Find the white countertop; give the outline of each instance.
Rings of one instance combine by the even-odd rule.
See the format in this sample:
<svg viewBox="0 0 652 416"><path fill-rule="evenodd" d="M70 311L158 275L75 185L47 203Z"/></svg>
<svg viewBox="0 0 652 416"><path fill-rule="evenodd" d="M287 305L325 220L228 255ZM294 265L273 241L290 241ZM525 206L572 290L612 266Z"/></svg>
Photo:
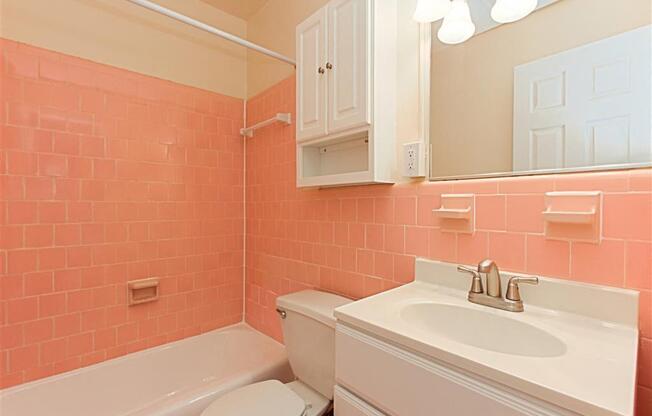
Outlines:
<svg viewBox="0 0 652 416"><path fill-rule="evenodd" d="M594 416L605 415L633 415L638 341L637 318L638 292L543 278L540 287L522 288L526 311L521 313L509 312L470 303L466 298L470 280L457 275L453 265L418 259L417 280L413 283L337 308L335 314L338 321L361 329L426 356L473 373L535 397L578 413ZM479 348L456 341L443 335L408 323L400 313L406 305L432 301L443 304L460 306L524 322L552 334L566 345L566 351L562 355L551 357L537 357L508 354ZM561 293L574 293L575 301L564 310L548 308L556 302L547 298Z"/></svg>

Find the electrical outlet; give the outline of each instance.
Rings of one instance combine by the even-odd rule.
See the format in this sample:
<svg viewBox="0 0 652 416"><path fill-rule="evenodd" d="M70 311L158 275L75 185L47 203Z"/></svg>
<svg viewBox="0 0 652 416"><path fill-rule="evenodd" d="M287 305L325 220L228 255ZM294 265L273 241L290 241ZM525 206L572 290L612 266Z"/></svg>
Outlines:
<svg viewBox="0 0 652 416"><path fill-rule="evenodd" d="M411 142L403 145L404 152L403 153L403 176L407 177L416 178L425 176L425 168L423 148L423 142Z"/></svg>

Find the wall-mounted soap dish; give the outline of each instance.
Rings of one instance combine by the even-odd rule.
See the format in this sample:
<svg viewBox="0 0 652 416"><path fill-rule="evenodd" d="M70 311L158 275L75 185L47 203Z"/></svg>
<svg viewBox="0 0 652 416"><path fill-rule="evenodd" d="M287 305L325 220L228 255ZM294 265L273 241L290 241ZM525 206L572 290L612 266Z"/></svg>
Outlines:
<svg viewBox="0 0 652 416"><path fill-rule="evenodd" d="M159 280L155 278L148 278L139 280L129 281L127 285L128 291L128 303L130 306L155 301L159 298Z"/></svg>
<svg viewBox="0 0 652 416"><path fill-rule="evenodd" d="M545 224L545 236L550 239L599 242L601 237L601 216L602 194L598 191L590 191L588 192L549 192L545 194L545 209L542 213Z"/></svg>
<svg viewBox="0 0 652 416"><path fill-rule="evenodd" d="M441 194L441 207L433 210L433 214L440 218L441 230L451 232L470 233L474 233L475 207L475 199L474 194Z"/></svg>
<svg viewBox="0 0 652 416"><path fill-rule="evenodd" d="M596 215L596 211L593 209L588 211L555 211L547 210L542 213L545 221L557 223L578 224L590 224L594 222Z"/></svg>

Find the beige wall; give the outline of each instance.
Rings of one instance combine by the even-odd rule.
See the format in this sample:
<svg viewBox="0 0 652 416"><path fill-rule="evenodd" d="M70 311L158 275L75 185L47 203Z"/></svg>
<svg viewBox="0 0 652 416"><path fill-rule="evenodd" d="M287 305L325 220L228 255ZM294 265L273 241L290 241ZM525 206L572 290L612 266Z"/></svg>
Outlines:
<svg viewBox="0 0 652 416"><path fill-rule="evenodd" d="M248 40L273 50L293 59L295 58L295 30L297 25L321 7L327 4L328 0L268 0L266 4L248 20ZM250 98L295 73L294 68L290 65L250 50L247 54L248 65L247 82L247 93Z"/></svg>
<svg viewBox="0 0 652 416"><path fill-rule="evenodd" d="M246 98L246 52L243 48L130 3L125 0L0 0L0 36L110 65L240 98ZM159 4L242 37L246 37L246 21L222 12L199 0L155 0Z"/></svg>
<svg viewBox="0 0 652 416"><path fill-rule="evenodd" d="M515 66L648 24L651 20L652 4L649 0L562 0L514 24L502 26L474 37L462 45L433 48L431 74L431 116L432 176L443 176L510 171L512 164L512 136L513 70Z"/></svg>

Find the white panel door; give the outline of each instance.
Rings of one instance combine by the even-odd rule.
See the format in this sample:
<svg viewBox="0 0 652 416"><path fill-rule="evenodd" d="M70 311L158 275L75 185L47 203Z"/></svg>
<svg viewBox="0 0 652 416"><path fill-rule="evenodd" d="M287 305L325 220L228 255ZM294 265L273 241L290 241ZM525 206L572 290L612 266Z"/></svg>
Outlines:
<svg viewBox="0 0 652 416"><path fill-rule="evenodd" d="M652 161L651 91L652 65L652 26L648 26L573 49L517 67L514 72L514 112L513 169L517 171L646 162Z"/></svg>
<svg viewBox="0 0 652 416"><path fill-rule="evenodd" d="M328 125L329 133L345 130L370 123L369 71L370 61L370 31L369 0L332 0L328 6L329 40L328 45L328 69L329 87L328 100L329 104Z"/></svg>
<svg viewBox="0 0 652 416"><path fill-rule="evenodd" d="M298 141L309 139L315 137L327 135L327 78L325 65L327 60L327 8L323 7L296 27L296 35L297 73L296 77L297 91L297 127L296 135Z"/></svg>

